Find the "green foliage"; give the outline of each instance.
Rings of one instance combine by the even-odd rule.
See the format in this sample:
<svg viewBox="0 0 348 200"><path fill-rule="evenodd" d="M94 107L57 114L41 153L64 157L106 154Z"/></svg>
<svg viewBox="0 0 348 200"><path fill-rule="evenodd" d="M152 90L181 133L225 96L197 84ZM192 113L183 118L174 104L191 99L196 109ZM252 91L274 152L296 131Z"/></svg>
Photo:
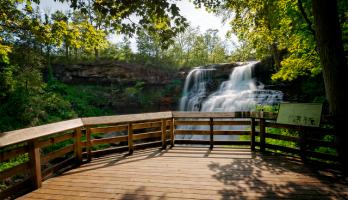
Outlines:
<svg viewBox="0 0 348 200"><path fill-rule="evenodd" d="M178 79L175 79L173 80L163 88L162 95L163 96L171 96L173 95L173 91L178 90L178 88L181 92L181 87L183 84L182 80Z"/></svg>
<svg viewBox="0 0 348 200"><path fill-rule="evenodd" d="M80 117L94 116L98 116L105 115L109 114L110 112L102 108L107 102L106 98L101 95L105 90L102 86L84 85L69 85L61 83L57 81L49 82L49 90L54 93L61 95L67 101L71 104L70 110Z"/></svg>
<svg viewBox="0 0 348 200"><path fill-rule="evenodd" d="M1 38L0 36L0 63L9 63L8 53L12 52L11 51L11 47L6 45L1 44L2 39Z"/></svg>
<svg viewBox="0 0 348 200"><path fill-rule="evenodd" d="M274 134L287 136L298 137L300 136L300 133L297 131L290 130L286 129L272 128L267 128L266 132L270 134ZM267 143L277 145L293 148L299 148L299 144L295 142L286 141L274 139L267 138L266 141Z"/></svg>
<svg viewBox="0 0 348 200"><path fill-rule="evenodd" d="M150 88L145 88L145 86L144 82L138 81L140 82L136 82L136 83L133 87L129 87L125 88L124 93L129 99L135 103L136 103L141 107L151 106L152 105L160 100L161 96L161 91L159 90L153 90Z"/></svg>
<svg viewBox="0 0 348 200"><path fill-rule="evenodd" d="M312 26L311 2L306 0L292 1L292 0L248 1L237 1L219 1L215 4L209 5L211 9L224 17L226 21L229 21L232 26L231 33L236 34L239 40L239 44L237 44L237 50L232 54L231 59L235 61L253 59L263 59L269 56L272 56L277 73L273 75L272 79L277 80L284 80L291 81L303 76L315 76L321 73L321 68L315 42L314 33ZM198 4L205 4L210 1L197 1Z"/></svg>
<svg viewBox="0 0 348 200"><path fill-rule="evenodd" d="M4 64L0 70L0 98L1 102L0 107L0 112L2 116L0 119L0 132L4 131L42 124L59 120L72 118L76 116L74 112L71 109L70 103L65 100L58 94L49 91L46 83L44 83L41 70L42 68L41 57L34 52L29 51L26 49L16 48L16 51L13 52L10 57L14 64ZM23 50L30 54L24 57L23 56Z"/></svg>
<svg viewBox="0 0 348 200"><path fill-rule="evenodd" d="M279 109L279 106L277 105L256 105L256 111L271 112L277 113Z"/></svg>
<svg viewBox="0 0 348 200"><path fill-rule="evenodd" d="M312 35L308 35L303 37L295 36L291 38L292 43L288 46L289 56L285 58L281 61L282 67L277 73L272 76L272 79L278 80L287 80L292 81L299 77L308 75L312 76L316 76L321 73L321 68L320 63L319 56L315 48L315 43L314 39Z"/></svg>
<svg viewBox="0 0 348 200"><path fill-rule="evenodd" d="M324 81L322 80L322 76L321 74L307 79L301 84L301 93L307 96L308 101L313 102L320 103L324 103L325 101L325 90Z"/></svg>
<svg viewBox="0 0 348 200"><path fill-rule="evenodd" d="M130 41L126 38L125 37L121 43L113 44L111 44L100 52L100 56L102 60L115 60L127 63L131 63L135 58L134 59L135 56L130 46Z"/></svg>
<svg viewBox="0 0 348 200"><path fill-rule="evenodd" d="M60 149L69 145L72 145L73 144L73 140L71 139L69 140L67 140L62 142L56 143L47 147L41 149L41 150L44 156L45 155L49 153Z"/></svg>
<svg viewBox="0 0 348 200"><path fill-rule="evenodd" d="M132 87L127 87L125 90L125 92L128 96L133 97L138 97L137 95L143 90L144 82L136 82L136 84Z"/></svg>
<svg viewBox="0 0 348 200"><path fill-rule="evenodd" d="M23 154L21 155L20 155L6 162L1 163L0 166L0 172L4 171L5 170L13 167L25 162L29 161L29 157L28 154Z"/></svg>
<svg viewBox="0 0 348 200"><path fill-rule="evenodd" d="M224 45L222 40L217 36L218 30L209 29L204 34L200 34L198 28L194 29L189 26L186 31L178 34L175 38L175 41L164 48L162 44L158 33L154 33L142 31L138 32L137 43L138 51L137 58L137 62L149 66L166 66L170 69L176 69L182 67L192 67L210 64L227 62L228 59L226 47Z"/></svg>

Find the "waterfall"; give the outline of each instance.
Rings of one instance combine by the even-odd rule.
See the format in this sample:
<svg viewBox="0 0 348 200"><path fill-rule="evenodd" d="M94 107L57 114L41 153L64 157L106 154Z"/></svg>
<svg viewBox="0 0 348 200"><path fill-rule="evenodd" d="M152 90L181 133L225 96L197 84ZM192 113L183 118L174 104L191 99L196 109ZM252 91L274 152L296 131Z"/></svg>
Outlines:
<svg viewBox="0 0 348 200"><path fill-rule="evenodd" d="M212 71L215 69L194 68L194 69L190 71L186 78L184 87L182 97L180 101L180 105L179 110L184 111L200 111L201 109L201 104L204 99L208 96L207 85L211 80L212 78Z"/></svg>
<svg viewBox="0 0 348 200"><path fill-rule="evenodd" d="M217 112L219 111L224 112L247 111L251 111L256 109L256 105L273 105L278 103L282 100L283 94L281 91L269 90L264 90L264 84L259 83L258 87L255 81L252 76L252 70L257 62L250 62L246 64L235 68L234 68L230 76L229 80L223 82L218 90L210 95L207 99L203 102L201 112Z"/></svg>
<svg viewBox="0 0 348 200"><path fill-rule="evenodd" d="M252 72L253 68L257 62L250 62L234 68L227 81L222 82L218 90L208 95L207 85L212 79L212 73L213 69L196 68L191 71L186 78L182 97L180 103L179 111L190 111L213 112L224 112L247 111L255 110L257 105L275 105L282 101L283 95L282 91L270 90L264 89L264 85L258 82L258 84L252 76ZM209 136L195 135L185 135L178 137L181 139L208 139ZM231 130L231 128L243 129L244 127L219 126L215 127L221 130ZM224 139L237 139L237 136L214 136L215 140ZM188 129L207 129L204 126L198 127L183 126L177 128Z"/></svg>

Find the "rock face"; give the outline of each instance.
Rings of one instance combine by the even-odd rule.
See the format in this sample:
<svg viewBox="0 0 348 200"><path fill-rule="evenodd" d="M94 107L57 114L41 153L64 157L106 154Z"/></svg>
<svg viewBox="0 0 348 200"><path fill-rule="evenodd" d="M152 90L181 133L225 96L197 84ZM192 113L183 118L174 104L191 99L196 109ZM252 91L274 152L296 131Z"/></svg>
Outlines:
<svg viewBox="0 0 348 200"><path fill-rule="evenodd" d="M84 64L64 65L57 65L53 66L54 73L57 78L61 81L67 83L79 83L100 84L121 83L125 85L131 85L139 81L143 82L150 85L160 85L169 83L173 76L169 72L159 69L155 69L134 64L130 64L115 62L107 62L103 63Z"/></svg>
<svg viewBox="0 0 348 200"><path fill-rule="evenodd" d="M69 65L54 65L53 68L55 77L62 82L73 85L97 85L102 86L97 90L100 90L98 96L103 97L104 101L95 106L117 113L128 113L153 112L163 110L177 110L179 101L181 97L186 77L193 68L182 68L179 70L166 70L159 67L147 67L135 64L122 63L113 61L114 62L102 62L89 64L85 63ZM223 81L228 80L233 68L241 65L241 63L224 63L204 66L203 68L214 68L211 80L207 85L207 89L209 93L216 91ZM272 70L268 69L270 65L261 62L254 69L254 77L264 83L270 80Z"/></svg>
<svg viewBox="0 0 348 200"><path fill-rule="evenodd" d="M191 69L192 68L183 68L177 71L170 71L159 68L147 67L136 64L132 64L116 62L103 62L99 63L87 64L86 63L67 65L54 65L53 68L55 76L61 81L65 83L70 83L77 84L81 83L96 84L103 84L108 85L112 83L126 85L133 85L137 82L143 82L147 85L165 85L174 79L184 80ZM223 63L221 64L216 64L204 66L204 68L214 68L216 69L213 74L213 79L218 80L227 80L233 68L241 65L237 63ZM270 76L274 71L267 62L261 62L254 68L253 75L258 80L266 84L270 81Z"/></svg>

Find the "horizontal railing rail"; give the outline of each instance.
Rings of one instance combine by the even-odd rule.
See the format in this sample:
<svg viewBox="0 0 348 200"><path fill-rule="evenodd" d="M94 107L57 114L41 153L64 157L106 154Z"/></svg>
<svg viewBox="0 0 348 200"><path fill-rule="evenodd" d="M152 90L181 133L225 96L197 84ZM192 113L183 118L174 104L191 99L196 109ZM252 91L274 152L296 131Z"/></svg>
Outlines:
<svg viewBox="0 0 348 200"><path fill-rule="evenodd" d="M268 120L272 120L276 119L277 115L276 113L268 112L189 112L173 111L172 113L172 117L175 118L262 118Z"/></svg>
<svg viewBox="0 0 348 200"><path fill-rule="evenodd" d="M311 160L329 162L335 162L337 158L335 151L334 134L331 128L316 128L279 124L275 123L276 114L264 112L212 112L208 113L200 112L158 112L151 113L81 118L18 130L0 133L0 160L2 164L0 170L0 199L17 196L24 192L40 187L43 180L89 161L94 157L116 152L127 152L131 153L136 149L157 146L165 149L169 143L172 147L176 144L206 144L212 148L216 145L248 145L253 150L268 151L297 156L306 161ZM209 140L190 140L178 139L178 135L208 135ZM217 135L240 135L240 140L220 141L214 140ZM221 125L228 128L220 130ZM188 126L195 127L188 130Z"/></svg>
<svg viewBox="0 0 348 200"><path fill-rule="evenodd" d="M326 163L331 163L338 162L338 158L336 148L335 140L335 136L334 132L332 128L308 127L303 126L282 124L278 124L274 122L265 122L263 127L260 126L259 137L259 141L260 150L264 151L267 149L271 151L279 152L284 153L289 153L293 155L298 156L304 161L323 161ZM284 142L290 143L290 145L284 145Z"/></svg>
<svg viewBox="0 0 348 200"><path fill-rule="evenodd" d="M272 113L267 113L259 112L261 113L251 112L186 112L172 112L173 117L174 135L205 135L209 136L209 140L178 139L171 142L172 146L174 143L183 144L209 144L211 150L214 146L214 144L219 145L219 144L228 145L252 145L250 139L249 141L243 140L215 141L214 138L218 135L235 135L239 136L244 135L251 135L251 131L250 128L251 122L250 120L252 117L257 118L264 117L268 119L275 119L276 115ZM223 126L229 126L223 130L216 129L216 127L220 127ZM231 127L237 127L242 126L245 128L242 130L238 130ZM244 126L250 127L246 128Z"/></svg>

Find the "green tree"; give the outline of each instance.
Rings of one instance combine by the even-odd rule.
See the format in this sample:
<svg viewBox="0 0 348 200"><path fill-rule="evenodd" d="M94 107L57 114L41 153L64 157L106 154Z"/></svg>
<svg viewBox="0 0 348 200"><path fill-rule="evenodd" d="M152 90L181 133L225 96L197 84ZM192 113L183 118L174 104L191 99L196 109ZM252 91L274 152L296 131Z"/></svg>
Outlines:
<svg viewBox="0 0 348 200"><path fill-rule="evenodd" d="M347 99L347 95L342 91L346 90L345 85L346 81L345 80L348 69L347 61L345 57L338 15L337 1L325 1L313 0L312 7L315 24L316 39L323 71L326 95L330 105L330 111L334 122L338 147L338 151L341 163L343 164L345 172L348 172L348 156L346 143L348 140L348 136L346 133L346 116L348 112Z"/></svg>
<svg viewBox="0 0 348 200"><path fill-rule="evenodd" d="M132 59L134 56L134 54L131 48L131 44L129 40L125 37L124 36L122 43L120 44L119 59L120 60L127 62L133 61L132 60Z"/></svg>

